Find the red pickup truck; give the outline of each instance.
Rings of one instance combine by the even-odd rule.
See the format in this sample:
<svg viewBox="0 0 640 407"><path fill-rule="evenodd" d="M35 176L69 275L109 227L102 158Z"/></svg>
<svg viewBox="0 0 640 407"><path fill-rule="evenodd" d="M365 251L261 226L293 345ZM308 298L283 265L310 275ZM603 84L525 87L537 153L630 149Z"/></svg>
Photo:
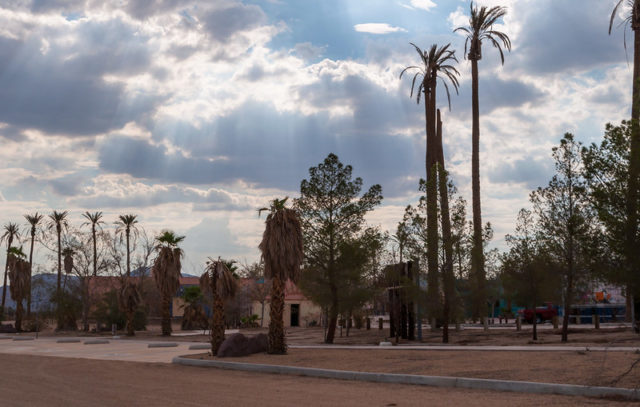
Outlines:
<svg viewBox="0 0 640 407"><path fill-rule="evenodd" d="M518 311L521 315L523 320L529 323L533 323L534 317L538 323L548 320L552 320L553 317L558 315L557 307L553 306L551 303L547 303L547 305L543 307L536 307L535 310L531 309L525 309Z"/></svg>

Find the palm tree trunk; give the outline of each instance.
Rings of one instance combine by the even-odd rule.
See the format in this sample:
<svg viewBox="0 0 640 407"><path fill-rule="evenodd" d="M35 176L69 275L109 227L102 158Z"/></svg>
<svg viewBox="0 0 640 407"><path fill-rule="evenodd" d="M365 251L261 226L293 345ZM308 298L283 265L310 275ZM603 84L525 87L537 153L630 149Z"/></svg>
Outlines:
<svg viewBox="0 0 640 407"><path fill-rule="evenodd" d="M33 255L35 235L35 230L31 230L31 240L29 260L29 289L27 295L27 318L30 318L31 314L31 287L32 273Z"/></svg>
<svg viewBox="0 0 640 407"><path fill-rule="evenodd" d="M58 263L57 278L57 328L58 330L62 329L63 321L62 322L61 307L62 296L61 287L61 271L62 267L61 246L61 229L59 225L57 228L58 251L57 256Z"/></svg>
<svg viewBox="0 0 640 407"><path fill-rule="evenodd" d="M284 333L283 319L284 301L284 281L277 276L274 276L272 280L272 286L270 310L270 320L268 338L268 353L273 354L286 354L286 343Z"/></svg>
<svg viewBox="0 0 640 407"><path fill-rule="evenodd" d="M170 336L172 331L171 322L171 294L163 293L162 302L162 318L161 327L163 336Z"/></svg>
<svg viewBox="0 0 640 407"><path fill-rule="evenodd" d="M83 300L83 309L82 313L83 325L83 331L88 333L89 329L88 315L89 313L89 291L88 287L89 283L89 278L85 276L82 278ZM95 331L98 332L98 330Z"/></svg>
<svg viewBox="0 0 640 407"><path fill-rule="evenodd" d="M22 326L23 306L22 304L23 298L17 298L13 300L17 301L16 302L16 312L15 327L16 331L21 332L22 330Z"/></svg>
<svg viewBox="0 0 640 407"><path fill-rule="evenodd" d="M2 302L0 308L0 321L3 319L4 315L5 303L6 299L7 279L9 259L9 249L11 246L13 238L10 236L7 243L8 244L7 249L7 256L6 260L4 277L3 281L3 285Z"/></svg>
<svg viewBox="0 0 640 407"><path fill-rule="evenodd" d="M476 279L475 296L475 303L473 309L473 318L485 316L486 312L486 280L484 266L484 261L481 210L480 187L479 158L479 139L480 135L479 122L478 65L477 59L472 59L472 128L472 200L473 222L473 239L471 275Z"/></svg>
<svg viewBox="0 0 640 407"><path fill-rule="evenodd" d="M224 341L225 337L224 304L222 299L217 290L217 278L218 280L217 272L212 272L213 278L210 279L211 289L213 298L212 305L213 305L212 312L211 331L210 338L212 355L216 355L220 346Z"/></svg>
<svg viewBox="0 0 640 407"><path fill-rule="evenodd" d="M446 171L443 151L442 128L442 122L440 118L440 112L438 108L437 115L438 170L439 188L441 212L441 219L442 233L445 252L445 263L443 269L444 302L443 311L443 330L442 343L449 343L448 329L451 313L451 305L453 301L454 291L455 277L453 273L453 251L451 231L451 224L449 210L447 175Z"/></svg>
<svg viewBox="0 0 640 407"><path fill-rule="evenodd" d="M627 268L629 275L628 281L632 282L632 294L638 294L639 287L638 267L640 264L640 257L638 254L638 238L637 234L638 226L638 211L640 167L640 35L638 22L634 21L632 26L634 30L634 60L633 83L632 108L632 131L630 147L629 172L628 186L626 200L626 214L627 218L625 234L626 248Z"/></svg>
<svg viewBox="0 0 640 407"><path fill-rule="evenodd" d="M92 230L93 250L93 277L97 276L97 246L96 237L95 222L92 226Z"/></svg>
<svg viewBox="0 0 640 407"><path fill-rule="evenodd" d="M436 84L433 80L429 85L428 91L425 96L426 140L426 173L427 227L427 299L429 316L431 319L439 316L440 312L440 300L438 270L438 229L437 206L437 181L436 166L437 162L436 119L435 115L436 95Z"/></svg>

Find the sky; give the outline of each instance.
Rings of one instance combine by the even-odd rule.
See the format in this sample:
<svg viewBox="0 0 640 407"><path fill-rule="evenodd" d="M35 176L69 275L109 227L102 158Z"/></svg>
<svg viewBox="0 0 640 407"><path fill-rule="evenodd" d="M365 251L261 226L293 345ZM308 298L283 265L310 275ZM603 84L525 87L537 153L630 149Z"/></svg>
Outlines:
<svg viewBox="0 0 640 407"><path fill-rule="evenodd" d="M471 202L471 99L470 64L464 57L464 38L452 29L468 23L469 2L458 0L218 0L210 1L152 0L3 0L0 4L0 223L23 222L23 213L69 210L71 223L80 226L83 211L103 211L109 225L122 213L138 214L142 226L151 233L168 228L186 236L184 272L200 274L207 256L256 261L264 222L255 211L276 197L298 197L300 181L331 152L363 179L365 188L377 183L383 187L384 203L367 217L371 224L393 232L407 205L418 202L418 180L424 176L424 107L409 97L410 79L398 79L403 68L420 62L411 42L422 48L450 43L459 59L460 91L451 95L451 111L441 88L438 103L442 111L446 164L461 195ZM600 141L606 122L617 123L630 116L632 68L625 55L623 26L608 34L609 16L617 0L480 0L479 5L508 7L508 14L496 28L509 34L513 46L502 67L497 50L484 43L480 70L482 221L491 222L495 232L493 247L504 248L504 235L512 231L519 208L528 206L528 192L547 183L553 174L551 149L567 131L585 144ZM632 31L627 30L628 53L632 53ZM37 257L46 258L47 250L39 247Z"/></svg>

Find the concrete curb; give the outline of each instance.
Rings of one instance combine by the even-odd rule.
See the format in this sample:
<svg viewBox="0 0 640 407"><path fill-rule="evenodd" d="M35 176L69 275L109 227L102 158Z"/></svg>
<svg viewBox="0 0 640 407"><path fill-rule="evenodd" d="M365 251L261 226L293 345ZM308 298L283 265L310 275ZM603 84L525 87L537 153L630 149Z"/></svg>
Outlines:
<svg viewBox="0 0 640 407"><path fill-rule="evenodd" d="M150 343L148 344L148 348L158 348L173 347L177 347L178 345L177 343L167 342L158 342L154 343Z"/></svg>
<svg viewBox="0 0 640 407"><path fill-rule="evenodd" d="M188 349L191 350L209 350L211 349L211 345L209 344L192 344L194 345L190 345Z"/></svg>
<svg viewBox="0 0 640 407"><path fill-rule="evenodd" d="M88 340L84 341L84 345L88 345L103 344L108 344L110 343L109 340L97 339L95 340Z"/></svg>
<svg viewBox="0 0 640 407"><path fill-rule="evenodd" d="M288 345L288 348L295 349L337 349L360 350L407 350L430 351L502 351L507 352L511 351L522 352L573 352L577 351L588 352L640 352L640 347L609 347L591 346L587 347L583 346L554 346L550 345L544 346L486 346L434 345L403 345L391 346L369 345Z"/></svg>
<svg viewBox="0 0 640 407"><path fill-rule="evenodd" d="M28 341L35 340L35 338L33 337L15 337L14 336L13 341Z"/></svg>
<svg viewBox="0 0 640 407"><path fill-rule="evenodd" d="M80 343L81 341L80 339L70 338L62 338L64 339L59 339L55 342L58 343Z"/></svg>
<svg viewBox="0 0 640 407"><path fill-rule="evenodd" d="M0 340L8 340L13 338L9 336L0 336Z"/></svg>
<svg viewBox="0 0 640 407"><path fill-rule="evenodd" d="M384 383L406 384L431 386L515 392L524 393L547 394L594 397L620 397L632 400L640 400L640 390L636 389L585 386L579 385L514 381L489 379L463 378L453 377L361 372L336 370L289 366L259 364L193 359L182 357L174 357L171 363L191 366L206 367L264 373L284 374L344 380L349 380Z"/></svg>

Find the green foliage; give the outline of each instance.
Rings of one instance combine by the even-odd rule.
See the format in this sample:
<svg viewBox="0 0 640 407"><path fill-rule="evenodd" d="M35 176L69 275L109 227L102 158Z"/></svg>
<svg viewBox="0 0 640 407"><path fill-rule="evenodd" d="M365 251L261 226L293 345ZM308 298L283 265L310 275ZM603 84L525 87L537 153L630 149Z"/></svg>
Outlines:
<svg viewBox="0 0 640 407"><path fill-rule="evenodd" d="M338 313L353 306L369 295L365 283L367 269L364 265L371 260L371 256L380 245L380 233L366 227L364 216L382 202L381 185L373 185L360 197L363 183L361 178L352 179L352 167L341 163L336 155L330 153L325 160L317 166L309 169L309 178L301 181L301 197L295 200L295 207L300 215L303 231L305 254L305 271L302 278L301 287L315 302L329 309L330 318L335 323ZM327 341L333 340L330 333Z"/></svg>
<svg viewBox="0 0 640 407"><path fill-rule="evenodd" d="M165 230L160 233L156 238L155 236L155 240L158 244L158 246L165 246L173 248L175 247L185 239L185 236L180 236L169 230Z"/></svg>
<svg viewBox="0 0 640 407"><path fill-rule="evenodd" d="M198 286L188 286L184 288L181 298L189 305L202 303L203 298L203 294L201 288Z"/></svg>
<svg viewBox="0 0 640 407"><path fill-rule="evenodd" d="M594 242L598 245L592 248L592 255L602 278L615 283L631 284L637 277L637 273L629 272L635 268L626 266L625 246L626 248L627 208L632 128L630 122L623 121L620 126L607 125L603 140L599 145L594 143L582 149L583 172L588 188L589 199L602 227L600 235ZM640 205L637 201L636 206ZM636 234L640 233L638 229Z"/></svg>
<svg viewBox="0 0 640 407"><path fill-rule="evenodd" d="M126 326L126 313L120 309L117 290L113 289L106 293L98 303L94 312L93 311L93 316L97 321L108 329L110 329L112 324L116 324L118 330L124 329ZM147 322L147 311L145 307L139 306L135 313L133 320L133 325L135 330L145 330Z"/></svg>

